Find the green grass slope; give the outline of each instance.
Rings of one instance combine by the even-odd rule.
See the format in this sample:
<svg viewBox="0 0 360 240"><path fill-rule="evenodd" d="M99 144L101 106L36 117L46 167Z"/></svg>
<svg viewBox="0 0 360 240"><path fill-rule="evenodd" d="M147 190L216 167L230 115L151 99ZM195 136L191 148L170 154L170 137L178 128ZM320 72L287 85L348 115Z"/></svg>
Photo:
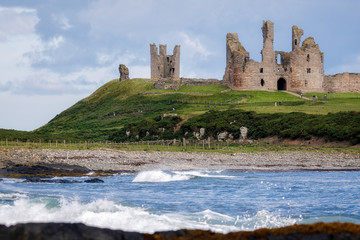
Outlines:
<svg viewBox="0 0 360 240"><path fill-rule="evenodd" d="M233 91L222 85L202 86L181 86L179 91L167 90L153 90L154 81L147 79L133 79L121 82L116 79L105 84L88 97L80 101L68 109L59 114L47 124L30 133L34 136L45 136L49 139L58 139L104 141L108 140L119 133L124 131L123 127L133 127L148 125L149 129L153 126L157 128L164 127L173 129L182 120L202 115L210 110L221 111L239 109L261 113L280 113L301 112L311 114L325 114L343 111L360 111L360 94L352 94L347 97L343 94L339 97L329 94L327 100L314 102L301 99L281 91L270 92L266 91ZM159 117L165 113L176 113L181 118L173 119L166 119L162 123ZM281 102L283 104L275 106L274 102ZM22 132L18 132L16 136L21 136Z"/></svg>

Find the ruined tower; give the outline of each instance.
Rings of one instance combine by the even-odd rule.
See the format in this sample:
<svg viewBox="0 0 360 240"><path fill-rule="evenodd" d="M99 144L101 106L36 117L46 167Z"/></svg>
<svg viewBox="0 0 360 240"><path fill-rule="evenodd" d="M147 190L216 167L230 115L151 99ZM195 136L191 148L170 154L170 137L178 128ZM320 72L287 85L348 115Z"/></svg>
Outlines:
<svg viewBox="0 0 360 240"><path fill-rule="evenodd" d="M240 88L244 88L246 83L244 74L246 66L246 64L249 59L249 54L238 40L238 33L228 33L226 37L226 67L224 77L223 76L224 83L232 88L236 89Z"/></svg>
<svg viewBox="0 0 360 240"><path fill-rule="evenodd" d="M274 51L273 47L274 35L274 23L270 21L263 21L262 31L263 35L262 62L257 62L249 58L249 54L241 44L238 39L238 35L233 33L228 33L226 39L227 50L226 59L226 67L224 77L224 84L235 90L288 90L306 92L319 92L323 91L324 76L323 63L323 54L312 37L305 39L301 46L301 38L303 34L303 30L294 25L292 29L292 52L278 51Z"/></svg>
<svg viewBox="0 0 360 240"><path fill-rule="evenodd" d="M274 23L270 21L263 21L262 31L263 33L263 48L261 52L262 56L262 62L267 63L274 63L274 51L273 47L274 35Z"/></svg>
<svg viewBox="0 0 360 240"><path fill-rule="evenodd" d="M175 46L173 51L173 55L167 55L167 45L159 45L160 51L158 51L156 44L150 44L151 67L151 79L180 79L180 45Z"/></svg>

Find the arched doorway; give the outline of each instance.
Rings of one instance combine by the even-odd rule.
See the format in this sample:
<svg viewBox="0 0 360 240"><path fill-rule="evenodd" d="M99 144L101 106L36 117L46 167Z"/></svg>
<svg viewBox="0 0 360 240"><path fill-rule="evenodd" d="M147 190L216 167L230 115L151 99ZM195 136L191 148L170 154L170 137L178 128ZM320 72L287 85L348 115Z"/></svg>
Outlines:
<svg viewBox="0 0 360 240"><path fill-rule="evenodd" d="M287 90L287 84L285 79L284 78L280 78L277 82L277 89L280 90Z"/></svg>

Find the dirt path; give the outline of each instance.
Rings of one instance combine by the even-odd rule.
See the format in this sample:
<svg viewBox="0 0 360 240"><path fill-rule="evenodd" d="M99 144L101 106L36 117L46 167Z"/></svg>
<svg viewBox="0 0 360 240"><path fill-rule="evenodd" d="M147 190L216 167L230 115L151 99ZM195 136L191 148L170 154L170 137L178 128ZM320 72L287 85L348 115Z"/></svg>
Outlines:
<svg viewBox="0 0 360 240"><path fill-rule="evenodd" d="M303 99L310 101L312 101L312 99L305 97L293 92L287 91L283 91L289 94L300 98Z"/></svg>

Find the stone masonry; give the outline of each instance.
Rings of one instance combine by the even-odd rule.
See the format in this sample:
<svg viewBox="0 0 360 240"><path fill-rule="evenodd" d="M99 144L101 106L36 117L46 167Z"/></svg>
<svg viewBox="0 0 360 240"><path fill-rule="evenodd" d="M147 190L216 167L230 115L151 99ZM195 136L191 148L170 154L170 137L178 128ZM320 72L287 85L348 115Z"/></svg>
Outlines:
<svg viewBox="0 0 360 240"><path fill-rule="evenodd" d="M129 70L124 64L120 64L119 67L120 78L119 79L120 81L129 80Z"/></svg>
<svg viewBox="0 0 360 240"><path fill-rule="evenodd" d="M167 55L167 45L159 45L160 51L159 53L156 44L150 44L151 68L151 79L180 79L180 45L175 46L173 51L173 55Z"/></svg>
<svg viewBox="0 0 360 240"><path fill-rule="evenodd" d="M301 38L303 31L294 25L292 29L292 52L274 51L273 47L274 35L274 24L270 21L264 21L262 27L263 37L262 62L257 62L251 59L248 53L239 41L237 33L228 33L226 39L226 65L225 74L223 78L225 84L235 90L291 90L301 92L320 92L324 91L323 86L324 79L323 60L323 54L312 37L305 39L300 48Z"/></svg>
<svg viewBox="0 0 360 240"><path fill-rule="evenodd" d="M237 33L228 33L226 36L226 64L225 73L222 81L215 79L204 79L180 78L180 46L176 45L173 51L173 55L167 55L166 50L167 45L159 45L159 51L155 44L150 44L151 64L151 79L159 80L153 85L157 88L163 89L170 88L176 90L183 85L204 85L223 84L228 86L234 90L288 90L305 93L306 92L327 92L331 93L350 92L360 92L360 74L356 73L344 73L333 75L324 75L324 54L320 50L313 37L309 37L301 41L304 31L296 26L292 26L292 50L289 52L274 50L273 46L274 38L274 23L270 21L263 21L262 31L263 37L263 47L261 51L262 58L261 63L251 59L249 54L239 40Z"/></svg>

